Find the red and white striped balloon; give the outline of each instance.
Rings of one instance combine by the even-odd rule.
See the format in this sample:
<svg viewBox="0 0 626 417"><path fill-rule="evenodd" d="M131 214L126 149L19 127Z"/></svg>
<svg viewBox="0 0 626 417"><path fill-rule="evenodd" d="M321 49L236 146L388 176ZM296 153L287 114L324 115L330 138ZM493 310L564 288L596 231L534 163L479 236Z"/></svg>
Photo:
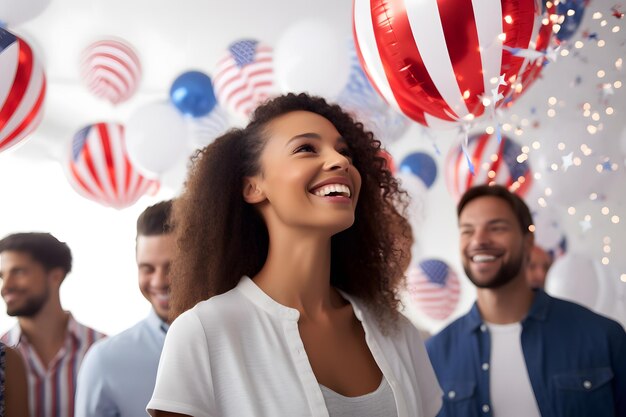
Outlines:
<svg viewBox="0 0 626 417"><path fill-rule="evenodd" d="M132 205L142 196L158 187L158 181L145 179L132 165L127 154L124 136L124 129L122 125L113 123L97 123L87 126L76 133L72 141L72 148L68 168L68 175L71 185L83 196L105 206L121 209Z"/></svg>
<svg viewBox="0 0 626 417"><path fill-rule="evenodd" d="M446 158L445 176L448 190L455 200L459 200L462 194L469 188L476 185L492 183L503 185L519 195L524 196L532 184L532 173L526 157L522 152L521 146L506 136L501 136L501 141L498 141L497 135L484 133L469 137L466 156L461 146L453 147ZM475 172L471 173L468 156L473 166Z"/></svg>
<svg viewBox="0 0 626 417"><path fill-rule="evenodd" d="M455 309L458 303L460 295L460 284L457 275L452 268L442 261L437 259L427 259L422 261L417 265L410 268L408 272L407 283L407 288L411 299L418 309L431 318L438 320L444 320L449 317Z"/></svg>
<svg viewBox="0 0 626 417"><path fill-rule="evenodd" d="M216 97L219 103L225 108L234 114L247 118L260 103L278 94L278 88L275 84L273 66L273 49L255 40L248 39L237 41L231 44L226 53L218 60L213 79L213 84Z"/></svg>
<svg viewBox="0 0 626 417"><path fill-rule="evenodd" d="M389 103L408 117L430 127L451 127L451 123L468 122L484 114L489 106L499 107L509 101L514 93L519 94L538 74L545 59L545 49L548 45L553 23L547 12L541 17L541 5L533 0L355 0L353 11L354 36L360 59L371 82Z"/></svg>
<svg viewBox="0 0 626 417"><path fill-rule="evenodd" d="M43 106L46 90L46 83L44 71L41 62L26 42L10 32L0 28L0 152L18 143L31 133L39 124L43 116Z"/></svg>
<svg viewBox="0 0 626 417"><path fill-rule="evenodd" d="M116 105L129 99L137 90L142 74L141 64L137 55L131 46L121 40L102 40L89 45L83 52L81 63L81 77L88 89L96 96L106 100Z"/></svg>

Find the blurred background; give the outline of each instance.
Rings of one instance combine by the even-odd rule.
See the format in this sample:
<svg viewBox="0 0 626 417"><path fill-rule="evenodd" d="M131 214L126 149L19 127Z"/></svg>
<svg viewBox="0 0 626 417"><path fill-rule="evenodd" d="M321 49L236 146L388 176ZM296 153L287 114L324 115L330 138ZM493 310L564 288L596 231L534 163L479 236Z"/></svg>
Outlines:
<svg viewBox="0 0 626 417"><path fill-rule="evenodd" d="M256 103L286 91L308 91L338 102L356 115L382 141L393 162L394 171L413 199L409 214L416 238L404 301L406 315L426 331L434 332L468 309L474 299L473 288L464 275L459 258L455 205L458 195L470 185L492 181L504 184L520 193L534 212L537 242L555 259L547 280L547 291L579 302L626 325L626 105L623 62L626 42L622 5L606 0L546 2L529 45L506 50L525 62L516 79L507 76L503 88L474 97L468 88L463 94L468 103L475 97L480 108L475 117L438 124L427 117L424 121L391 98L380 75L366 26L356 18L357 46L353 37L353 16L359 16L363 1L299 0L232 1L168 0L5 0L0 7L0 19L4 27L0 41L0 117L0 235L23 231L48 231L69 244L74 256L74 268L62 288L62 303L81 322L112 335L143 318L150 308L138 290L134 256L135 220L146 206L177 195L182 189L189 156L230 127L243 125ZM415 43L424 57L442 55L427 27L417 26ZM450 53L469 42L462 30L445 32ZM482 72L466 63L454 69L456 77ZM0 332L14 324L0 302ZM501 19L498 11L481 13L486 23ZM445 70L430 66L433 77ZM21 91L22 101L9 105Z"/></svg>

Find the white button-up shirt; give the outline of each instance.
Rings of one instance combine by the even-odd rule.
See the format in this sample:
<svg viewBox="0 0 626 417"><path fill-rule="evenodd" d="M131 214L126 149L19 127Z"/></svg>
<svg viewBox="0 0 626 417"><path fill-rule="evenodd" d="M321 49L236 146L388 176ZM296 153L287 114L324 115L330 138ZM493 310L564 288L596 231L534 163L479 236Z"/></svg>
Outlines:
<svg viewBox="0 0 626 417"><path fill-rule="evenodd" d="M298 328L299 311L282 305L269 297L249 277L243 277L235 289L200 303L174 321L167 335L159 365L155 390L147 408L185 414L195 417L229 416L246 417L308 416L315 417L329 417L322 392L310 365ZM400 318L397 331L387 336L383 336L376 320L358 300L342 293L351 304L357 318L363 325L367 344L376 362L392 389L399 417L431 417L436 415L441 405L441 391L417 329L404 317Z"/></svg>

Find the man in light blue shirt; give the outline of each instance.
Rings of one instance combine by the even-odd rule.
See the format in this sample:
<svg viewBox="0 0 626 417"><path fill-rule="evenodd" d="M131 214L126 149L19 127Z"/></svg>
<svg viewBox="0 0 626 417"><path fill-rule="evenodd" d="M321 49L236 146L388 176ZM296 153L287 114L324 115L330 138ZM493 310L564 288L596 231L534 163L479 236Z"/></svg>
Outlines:
<svg viewBox="0 0 626 417"><path fill-rule="evenodd" d="M136 253L139 286L143 295L151 303L152 308L147 318L119 334L94 345L86 355L79 372L77 387L75 417L133 417L145 415L145 408L153 392L159 360L165 337L170 322L168 317L170 286L169 270L175 247L174 237L168 222L172 201L164 201L147 208L139 217L137 223Z"/></svg>

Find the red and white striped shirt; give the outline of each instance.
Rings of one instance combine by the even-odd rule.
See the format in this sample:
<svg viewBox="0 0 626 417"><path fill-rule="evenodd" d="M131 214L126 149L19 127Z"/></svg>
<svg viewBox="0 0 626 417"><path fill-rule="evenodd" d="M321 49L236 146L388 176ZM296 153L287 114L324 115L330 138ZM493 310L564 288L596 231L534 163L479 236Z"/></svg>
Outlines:
<svg viewBox="0 0 626 417"><path fill-rule="evenodd" d="M9 346L17 347L24 360L28 374L30 417L74 417L74 399L78 369L88 349L95 341L102 339L105 335L79 323L69 314L68 326L64 345L58 352L53 360L47 365L42 362L32 345L28 341L18 324L1 337L0 341Z"/></svg>

